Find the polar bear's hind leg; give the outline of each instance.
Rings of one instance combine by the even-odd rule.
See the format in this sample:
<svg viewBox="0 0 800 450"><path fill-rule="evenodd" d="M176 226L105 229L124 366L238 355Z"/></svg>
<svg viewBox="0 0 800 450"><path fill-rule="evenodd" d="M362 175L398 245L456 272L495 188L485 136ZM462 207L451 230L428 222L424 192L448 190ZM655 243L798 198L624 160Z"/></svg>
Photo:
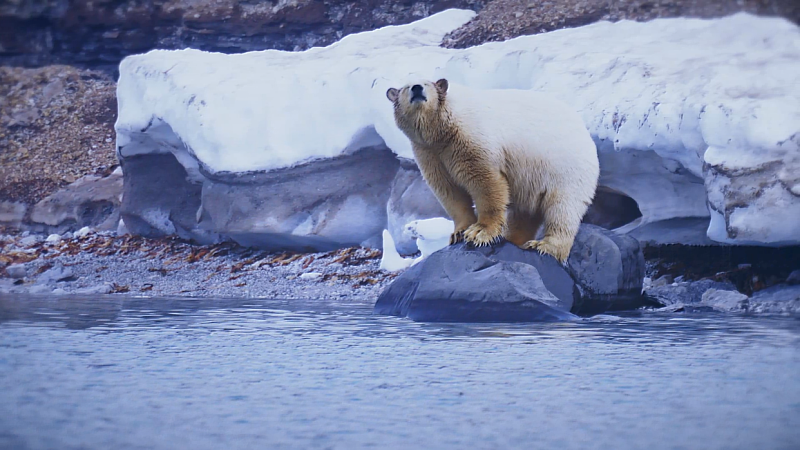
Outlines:
<svg viewBox="0 0 800 450"><path fill-rule="evenodd" d="M524 244L523 248L536 250L552 256L562 263L566 262L580 226L581 221L588 207L584 202L570 197L566 197L555 194L548 194L545 199L544 210L544 237L540 240L530 240Z"/></svg>

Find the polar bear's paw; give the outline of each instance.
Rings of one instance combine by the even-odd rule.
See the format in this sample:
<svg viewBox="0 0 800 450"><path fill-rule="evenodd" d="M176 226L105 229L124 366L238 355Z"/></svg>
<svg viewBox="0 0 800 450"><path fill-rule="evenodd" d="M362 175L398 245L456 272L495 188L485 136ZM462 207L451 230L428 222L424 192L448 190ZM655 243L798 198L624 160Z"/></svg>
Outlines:
<svg viewBox="0 0 800 450"><path fill-rule="evenodd" d="M465 241L472 244L477 247L491 245L498 242L502 236L502 226L490 227L477 223L475 223L466 229L463 234Z"/></svg>
<svg viewBox="0 0 800 450"><path fill-rule="evenodd" d="M450 237L449 245L453 245L457 243L462 242L464 239L464 232L462 229L461 231L457 231L452 233Z"/></svg>
<svg viewBox="0 0 800 450"><path fill-rule="evenodd" d="M535 250L542 254L546 254L552 256L561 263L565 263L569 255L569 248L564 250L563 246L558 246L546 238L541 240L531 240L522 245L522 249L528 249Z"/></svg>

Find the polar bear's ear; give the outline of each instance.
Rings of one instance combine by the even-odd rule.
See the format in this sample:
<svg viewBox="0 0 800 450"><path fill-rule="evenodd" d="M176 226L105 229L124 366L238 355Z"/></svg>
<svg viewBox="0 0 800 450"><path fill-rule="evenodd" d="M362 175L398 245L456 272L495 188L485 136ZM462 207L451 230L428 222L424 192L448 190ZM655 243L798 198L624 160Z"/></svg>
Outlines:
<svg viewBox="0 0 800 450"><path fill-rule="evenodd" d="M396 101L399 95L399 93L398 89L393 88L389 88L386 93L387 98L391 101L394 102Z"/></svg>
<svg viewBox="0 0 800 450"><path fill-rule="evenodd" d="M435 85L437 89L440 93L446 93L448 89L449 85L448 81L443 78L436 81Z"/></svg>

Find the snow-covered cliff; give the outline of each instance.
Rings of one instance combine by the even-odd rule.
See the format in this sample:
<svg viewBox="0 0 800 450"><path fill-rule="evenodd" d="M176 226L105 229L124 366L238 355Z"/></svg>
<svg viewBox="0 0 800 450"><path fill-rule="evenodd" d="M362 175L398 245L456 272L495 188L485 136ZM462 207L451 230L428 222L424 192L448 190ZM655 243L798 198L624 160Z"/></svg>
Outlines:
<svg viewBox="0 0 800 450"><path fill-rule="evenodd" d="M775 245L800 243L800 29L786 20L739 14L721 19L661 19L646 23L604 22L460 50L438 47L443 36L472 18L472 11L449 10L413 23L348 36L331 46L300 52L267 51L227 55L190 50L153 52L126 58L120 67L117 145L126 173L126 194L137 200L127 206L127 216L157 230L173 212L143 213L149 200L135 189L137 177L147 176L146 155L174 155L196 190L194 224L185 213L179 229L202 229L213 235L268 236L272 244L290 236L300 245L378 242L383 227L441 214L428 192L409 192L415 177L409 142L395 126L385 91L415 77L440 78L475 87L546 90L575 105L596 141L601 162L601 185L594 216L609 221L609 216L629 218L619 229L646 241ZM338 183L350 183L367 171L383 173L354 190L339 192L329 180L331 170L354 170L349 158L363 162L357 172L339 176ZM296 182L304 186L329 183L321 189L297 189ZM334 227L329 223L337 214L341 221Z"/></svg>

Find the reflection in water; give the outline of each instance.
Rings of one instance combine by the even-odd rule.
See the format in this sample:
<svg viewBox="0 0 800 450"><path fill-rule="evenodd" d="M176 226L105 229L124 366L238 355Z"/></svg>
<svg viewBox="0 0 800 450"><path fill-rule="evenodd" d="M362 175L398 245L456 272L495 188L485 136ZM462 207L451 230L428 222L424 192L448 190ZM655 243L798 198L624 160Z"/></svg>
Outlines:
<svg viewBox="0 0 800 450"><path fill-rule="evenodd" d="M575 324L423 324L371 314L371 305L317 301L236 299L36 298L0 297L0 448L362 448L638 448L800 448L800 388L795 375L800 369L800 322L794 318L755 318L727 315L656 315L600 316Z"/></svg>

